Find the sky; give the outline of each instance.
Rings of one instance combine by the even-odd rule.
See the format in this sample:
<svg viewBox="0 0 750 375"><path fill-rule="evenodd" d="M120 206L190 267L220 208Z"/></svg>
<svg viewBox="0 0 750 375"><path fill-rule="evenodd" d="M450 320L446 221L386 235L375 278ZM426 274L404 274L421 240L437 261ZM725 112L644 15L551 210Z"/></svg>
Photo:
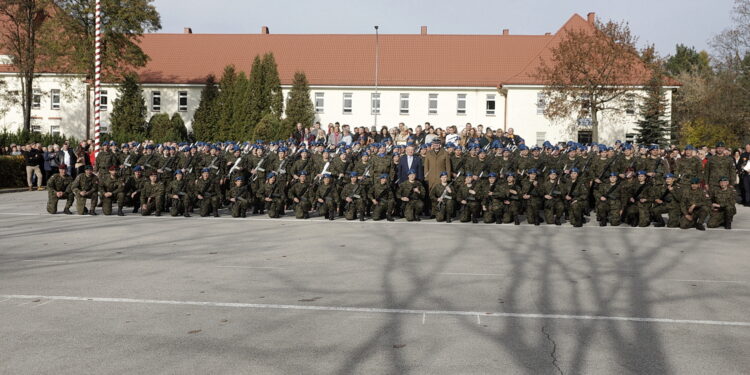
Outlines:
<svg viewBox="0 0 750 375"><path fill-rule="evenodd" d="M682 43L700 50L710 50L709 39L731 25L731 11L734 0L598 0L483 0L376 0L370 1L346 0L153 0L162 18L162 33L181 33L184 27L191 27L194 33L259 33L263 26L268 26L272 34L353 34L374 33L373 25L379 25L381 34L418 34L422 25L428 26L429 34L500 34L506 27L513 34L534 34L555 33L575 12L584 17L594 11L601 20L627 21L641 46L652 42L663 56L673 53L676 44Z"/></svg>

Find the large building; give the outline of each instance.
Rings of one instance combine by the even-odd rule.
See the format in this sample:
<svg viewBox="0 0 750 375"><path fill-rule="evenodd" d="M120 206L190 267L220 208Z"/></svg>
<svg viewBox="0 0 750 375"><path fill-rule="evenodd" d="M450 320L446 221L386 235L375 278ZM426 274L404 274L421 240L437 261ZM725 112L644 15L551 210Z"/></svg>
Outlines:
<svg viewBox="0 0 750 375"><path fill-rule="evenodd" d="M338 122L355 126L393 126L402 122L411 127L428 122L437 127L460 126L468 122L494 128L512 128L531 145L548 140L590 140L591 131L587 121L574 118L553 123L544 116L545 99L541 92L545 82L540 82L535 73L542 58L551 56L552 48L560 42L564 31L593 27L595 15L590 13L586 20L575 13L557 32L540 35L513 35L506 29L496 35L433 35L423 26L419 34L401 35L361 35L271 34L266 26L258 34L197 34L187 27L182 34L146 34L140 44L152 60L138 71L150 116L156 113L179 113L190 128L194 112L199 105L200 93L209 74L220 77L227 64L249 73L254 57L271 51L275 55L285 99L296 71L304 71L310 83L310 94L320 123ZM36 81L32 117L32 130L59 133L79 138L93 136L93 105L86 100L86 90L93 103L93 93L80 76L43 73ZM600 119L600 140L605 141L633 138L640 90L635 86L632 98L619 103L620 111L610 112ZM8 56L0 56L0 77L5 83L0 89L0 129L16 130L22 126L21 106L8 101L20 91L20 79L13 73ZM103 83L102 131L109 131L109 116L118 93L116 83ZM671 91L667 90L666 99L671 103Z"/></svg>

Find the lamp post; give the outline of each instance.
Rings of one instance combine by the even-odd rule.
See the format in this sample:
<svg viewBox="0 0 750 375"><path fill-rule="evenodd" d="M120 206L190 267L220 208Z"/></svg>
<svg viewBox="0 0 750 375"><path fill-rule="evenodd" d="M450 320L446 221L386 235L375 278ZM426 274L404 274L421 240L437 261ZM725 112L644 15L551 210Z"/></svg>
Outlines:
<svg viewBox="0 0 750 375"><path fill-rule="evenodd" d="M379 25L374 25L376 39L375 62L375 98L377 98L377 104L378 104L377 108L373 108L374 120L374 124L377 132L377 125L378 115L380 111L380 100L378 88L379 63L379 62Z"/></svg>
<svg viewBox="0 0 750 375"><path fill-rule="evenodd" d="M95 89L95 127L94 131L95 135L95 156L98 155L100 147L100 127L101 123L100 119L101 105L101 29L102 25L101 12L101 1L97 0L95 7L95 81L94 85Z"/></svg>

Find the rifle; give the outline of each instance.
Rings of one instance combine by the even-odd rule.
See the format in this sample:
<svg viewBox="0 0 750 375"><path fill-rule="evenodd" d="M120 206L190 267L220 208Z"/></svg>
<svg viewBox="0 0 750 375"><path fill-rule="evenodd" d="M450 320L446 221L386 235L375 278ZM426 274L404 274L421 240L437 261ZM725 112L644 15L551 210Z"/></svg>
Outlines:
<svg viewBox="0 0 750 375"><path fill-rule="evenodd" d="M613 184L604 195L604 196L609 202L609 200L613 200L616 198L611 196L611 195L620 184L623 180L624 179L618 179L614 186Z"/></svg>
<svg viewBox="0 0 750 375"><path fill-rule="evenodd" d="M360 199L361 197L358 193L361 186L360 184L357 184L356 188L354 189L350 195L348 195L348 198L353 199ZM351 202L346 201L344 208L344 211L347 211L349 208Z"/></svg>
<svg viewBox="0 0 750 375"><path fill-rule="evenodd" d="M132 155L132 154L129 153L123 162L123 165L120 167L118 175L121 176L124 174L123 170L126 169L130 169L130 168L132 165L129 161Z"/></svg>
<svg viewBox="0 0 750 375"><path fill-rule="evenodd" d="M452 200L452 197L447 195L448 193L448 188L452 186L454 181L460 176L462 172L459 172L456 177L456 178L451 180L446 186L446 187L441 195L438 200L438 205L439 209L443 209L441 205L445 205L444 204L445 199L449 199Z"/></svg>
<svg viewBox="0 0 750 375"><path fill-rule="evenodd" d="M322 171L321 172L319 177L316 177L316 183L319 183L322 178L323 175L327 173L330 165L330 161L327 161Z"/></svg>
<svg viewBox="0 0 750 375"><path fill-rule="evenodd" d="M230 169L226 177L226 178L230 178L232 173L237 169L239 164L242 160L244 156L244 155L239 156L233 165Z"/></svg>
<svg viewBox="0 0 750 375"><path fill-rule="evenodd" d="M190 168L186 169L187 173L192 174L194 167L191 165L194 158L194 154L190 153L190 155L186 161L185 166L188 167Z"/></svg>
<svg viewBox="0 0 750 375"><path fill-rule="evenodd" d="M380 204L380 202L384 196L387 192L391 191L389 186L386 185L386 186L375 199L378 203L376 204Z"/></svg>
<svg viewBox="0 0 750 375"><path fill-rule="evenodd" d="M556 178L555 182L549 194L549 195L553 197L562 195L562 192L558 190L559 184L559 183L561 179L559 176L558 178Z"/></svg>
<svg viewBox="0 0 750 375"><path fill-rule="evenodd" d="M252 181L255 181L258 177L258 172L265 172L265 170L266 169L262 168L267 158L267 156L263 156L256 166L255 170L257 171L253 177Z"/></svg>

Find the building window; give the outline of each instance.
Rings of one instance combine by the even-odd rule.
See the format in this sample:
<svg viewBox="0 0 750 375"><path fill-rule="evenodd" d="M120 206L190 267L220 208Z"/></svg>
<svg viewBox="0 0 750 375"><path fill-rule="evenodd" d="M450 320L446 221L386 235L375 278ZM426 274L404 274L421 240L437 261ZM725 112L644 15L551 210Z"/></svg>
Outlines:
<svg viewBox="0 0 750 375"><path fill-rule="evenodd" d="M626 143L629 144L633 144L635 141L637 134L635 133L626 133L625 140Z"/></svg>
<svg viewBox="0 0 750 375"><path fill-rule="evenodd" d="M590 144L592 141L592 131L578 131L578 143L585 144Z"/></svg>
<svg viewBox="0 0 750 375"><path fill-rule="evenodd" d="M546 132L536 132L536 145L538 146L542 146L546 140Z"/></svg>
<svg viewBox="0 0 750 375"><path fill-rule="evenodd" d="M40 133L42 132L42 129L41 118L33 118L31 119L30 128L31 132Z"/></svg>
<svg viewBox="0 0 750 375"><path fill-rule="evenodd" d="M34 109L40 109L41 107L41 98L42 94L40 90L36 89L34 89L32 95L32 103L31 108Z"/></svg>
<svg viewBox="0 0 750 375"><path fill-rule="evenodd" d="M60 125L51 125L50 128L50 133L54 136L61 136Z"/></svg>
<svg viewBox="0 0 750 375"><path fill-rule="evenodd" d="M495 95L493 94L487 94L486 99L486 115L494 116L495 114L496 104Z"/></svg>
<svg viewBox="0 0 750 375"><path fill-rule="evenodd" d="M467 95L465 94L458 94L457 97L457 113L458 115L462 115L466 114L466 99Z"/></svg>
<svg viewBox="0 0 750 375"><path fill-rule="evenodd" d="M371 114L375 115L376 114L380 114L380 93L372 93L371 96Z"/></svg>
<svg viewBox="0 0 750 375"><path fill-rule="evenodd" d="M153 112L160 112L161 108L161 98L160 91L153 91L152 94L151 106Z"/></svg>
<svg viewBox="0 0 750 375"><path fill-rule="evenodd" d="M182 112L186 112L188 109L188 92L186 91L179 91L178 94L178 111Z"/></svg>
<svg viewBox="0 0 750 375"><path fill-rule="evenodd" d="M351 114L352 112L352 93L343 93L343 114Z"/></svg>
<svg viewBox="0 0 750 375"><path fill-rule="evenodd" d="M547 98L547 97L543 92L539 92L538 94L537 92L536 114L539 115L544 115L544 112L546 108Z"/></svg>
<svg viewBox="0 0 750 375"><path fill-rule="evenodd" d="M151 99L152 105L151 104L152 109L152 112L160 112L161 108L161 98L160 91L152 91L152 101Z"/></svg>
<svg viewBox="0 0 750 375"><path fill-rule="evenodd" d="M107 90L101 90L100 93L100 107L101 111L105 111L108 110L108 101Z"/></svg>
<svg viewBox="0 0 750 375"><path fill-rule="evenodd" d="M429 114L433 115L438 113L438 94L434 93L430 94L429 93L428 106L428 114Z"/></svg>
<svg viewBox="0 0 750 375"><path fill-rule="evenodd" d="M51 92L51 109L54 110L59 110L60 108L60 90L58 89L52 89Z"/></svg>
<svg viewBox="0 0 750 375"><path fill-rule="evenodd" d="M402 115L408 115L409 113L409 94L407 93L401 93L400 96L400 108L399 113Z"/></svg>
<svg viewBox="0 0 750 375"><path fill-rule="evenodd" d="M100 123L100 133L109 133L108 125L104 123Z"/></svg>
<svg viewBox="0 0 750 375"><path fill-rule="evenodd" d="M625 111L627 115L635 115L635 100L632 96L628 96L624 101L625 107Z"/></svg>
<svg viewBox="0 0 750 375"><path fill-rule="evenodd" d="M323 113L324 111L324 93L322 92L316 92L315 95L315 112L318 113Z"/></svg>

